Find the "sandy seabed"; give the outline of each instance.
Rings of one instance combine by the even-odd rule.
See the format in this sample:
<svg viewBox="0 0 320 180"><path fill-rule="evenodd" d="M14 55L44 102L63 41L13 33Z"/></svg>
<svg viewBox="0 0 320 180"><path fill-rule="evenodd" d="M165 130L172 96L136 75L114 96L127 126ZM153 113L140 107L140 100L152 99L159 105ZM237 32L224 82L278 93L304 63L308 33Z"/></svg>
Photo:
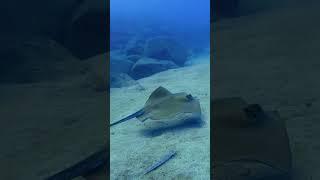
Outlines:
<svg viewBox="0 0 320 180"><path fill-rule="evenodd" d="M191 94L200 100L202 112L202 122L197 125L185 125L174 128L164 128L157 130L150 130L148 124L148 120L143 123L136 119L114 126L110 130L110 153L111 179L205 179L210 179L210 116L209 112L210 92L210 67L208 58L208 63L175 69L168 70L140 80L138 82L144 89L144 91L134 86L132 87L118 88L111 89L110 95L111 121L116 121L138 110L142 107L149 96L157 87L162 86L166 88L173 93L184 92ZM169 152L171 150L178 152L174 157L154 171L146 175L141 175L145 170Z"/></svg>

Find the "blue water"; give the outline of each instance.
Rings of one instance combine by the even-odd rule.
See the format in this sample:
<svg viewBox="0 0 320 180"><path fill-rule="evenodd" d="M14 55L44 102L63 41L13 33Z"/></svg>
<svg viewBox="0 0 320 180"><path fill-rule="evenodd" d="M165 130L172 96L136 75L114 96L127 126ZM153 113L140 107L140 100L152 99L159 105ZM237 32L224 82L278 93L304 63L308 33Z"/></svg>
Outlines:
<svg viewBox="0 0 320 180"><path fill-rule="evenodd" d="M170 28L170 32L177 36L183 37L186 42L191 43L194 41L201 42L207 45L209 44L210 24L210 0L204 0L199 1L195 0L134 0L136 1L128 0L110 0L110 3L111 29L117 31L119 27L131 24L141 27L146 27L149 25L158 26L159 29L165 27ZM129 28L127 31L131 31Z"/></svg>
<svg viewBox="0 0 320 180"><path fill-rule="evenodd" d="M142 42L141 48L145 46L149 39L160 37L168 37L181 47L183 47L183 51L188 53L188 57L185 57L185 65L188 65L187 61L190 61L193 57L197 57L205 55L209 56L210 40L210 0L145 0L110 0L110 47L111 51L117 51L123 58L129 55L125 52L128 45L135 38ZM143 49L143 52L139 54L140 58L148 57ZM111 65L111 69L119 69L119 67L115 67L117 63L113 63L114 66ZM126 74L132 74L132 72L125 71ZM170 56L163 59L170 60ZM178 64L179 67L184 66L184 64ZM157 56L150 56L153 58L157 59ZM168 52L158 52L164 54ZM174 52L178 55L180 52ZM172 48L171 45L167 48Z"/></svg>

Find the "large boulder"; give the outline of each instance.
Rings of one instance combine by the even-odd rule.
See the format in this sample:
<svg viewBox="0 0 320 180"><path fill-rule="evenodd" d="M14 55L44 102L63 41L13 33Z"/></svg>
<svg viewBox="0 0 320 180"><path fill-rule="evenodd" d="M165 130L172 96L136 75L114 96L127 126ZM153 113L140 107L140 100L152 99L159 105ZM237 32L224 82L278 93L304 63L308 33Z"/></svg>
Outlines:
<svg viewBox="0 0 320 180"><path fill-rule="evenodd" d="M109 58L109 53L106 53L98 55L89 58L80 62L86 67L87 67L87 71L84 73L85 77L85 81L81 83L82 86L88 88L92 89L99 92L104 92L108 90L110 88L118 88L125 87L134 86L139 89L143 89L141 85L126 73L118 72L115 71L107 72L109 68L107 62ZM117 52L110 52L110 54L117 54Z"/></svg>
<svg viewBox="0 0 320 180"><path fill-rule="evenodd" d="M148 57L161 60L169 60L173 61L176 65L183 66L188 57L188 53L186 48L173 39L169 37L165 36L157 36L159 37L152 38L147 41L145 46L144 53L145 56Z"/></svg>
<svg viewBox="0 0 320 180"><path fill-rule="evenodd" d="M131 70L131 76L136 79L144 78L145 77L150 76L156 73L170 69L177 68L178 66L173 62L169 60L159 60L151 58L141 58L135 63Z"/></svg>
<svg viewBox="0 0 320 180"><path fill-rule="evenodd" d="M121 73L119 74L110 74L110 88L119 88L132 86L136 85L140 87L142 86L140 84L127 74Z"/></svg>
<svg viewBox="0 0 320 180"><path fill-rule="evenodd" d="M107 71L108 67L107 59L109 55L109 53L103 53L105 54L100 54L89 58L83 61L82 63L87 67L87 71L83 74L85 74L85 81L81 84L84 85L84 86L99 92L103 92L109 89L108 85L109 87L108 80L108 75Z"/></svg>
<svg viewBox="0 0 320 180"><path fill-rule="evenodd" d="M145 40L144 40L138 36L136 36L129 40L130 41L126 44L125 51L128 56L131 55L141 55L145 52L144 51Z"/></svg>
<svg viewBox="0 0 320 180"><path fill-rule="evenodd" d="M130 72L131 69L134 64L134 63L125 56L121 54L111 53L110 56L110 72L113 73L126 73Z"/></svg>
<svg viewBox="0 0 320 180"><path fill-rule="evenodd" d="M121 32L109 30L111 31L110 34L110 50L125 49L127 43L128 43L132 36L133 35L127 32Z"/></svg>
<svg viewBox="0 0 320 180"><path fill-rule="evenodd" d="M126 58L131 61L133 62L137 62L142 56L138 55L128 55Z"/></svg>
<svg viewBox="0 0 320 180"><path fill-rule="evenodd" d="M61 80L67 77L72 75L76 75L81 73L83 67L81 65L79 60L75 57L65 48L55 41L47 38L31 38L30 40L26 40L18 43L15 43L9 48L4 52L1 53L0 70L0 82L5 83L28 83L44 81L54 81Z"/></svg>
<svg viewBox="0 0 320 180"><path fill-rule="evenodd" d="M108 53L110 53L110 56L115 56L123 58L127 57L126 56L122 50L120 49L114 49L116 50L112 50Z"/></svg>

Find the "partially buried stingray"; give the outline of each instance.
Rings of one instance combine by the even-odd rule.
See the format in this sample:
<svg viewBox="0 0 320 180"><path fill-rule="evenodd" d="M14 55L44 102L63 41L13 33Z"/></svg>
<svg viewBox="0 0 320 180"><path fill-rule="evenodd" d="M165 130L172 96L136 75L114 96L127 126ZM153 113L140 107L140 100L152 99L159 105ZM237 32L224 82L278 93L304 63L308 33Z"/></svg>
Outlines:
<svg viewBox="0 0 320 180"><path fill-rule="evenodd" d="M183 92L179 93L172 93L166 89L160 86L156 90L152 92L145 104L143 108L136 112L120 120L110 124L112 126L126 121L131 119L136 118L143 122L148 119L156 121L177 121L185 119L201 118L201 110L199 101L191 95Z"/></svg>

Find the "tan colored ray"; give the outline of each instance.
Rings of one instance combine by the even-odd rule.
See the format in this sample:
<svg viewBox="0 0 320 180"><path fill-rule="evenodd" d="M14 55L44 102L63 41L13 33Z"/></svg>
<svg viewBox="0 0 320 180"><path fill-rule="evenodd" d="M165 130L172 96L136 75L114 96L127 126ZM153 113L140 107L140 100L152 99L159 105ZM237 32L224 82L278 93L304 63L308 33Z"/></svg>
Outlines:
<svg viewBox="0 0 320 180"><path fill-rule="evenodd" d="M174 94L169 91L163 87L159 86L156 90L152 92L142 109L116 122L111 124L111 126L128 120L134 118L136 118L143 122L148 119L158 121L166 121L168 120L172 121L184 119L189 118L196 118L201 116L201 110L199 101L193 97L189 94L183 92Z"/></svg>

